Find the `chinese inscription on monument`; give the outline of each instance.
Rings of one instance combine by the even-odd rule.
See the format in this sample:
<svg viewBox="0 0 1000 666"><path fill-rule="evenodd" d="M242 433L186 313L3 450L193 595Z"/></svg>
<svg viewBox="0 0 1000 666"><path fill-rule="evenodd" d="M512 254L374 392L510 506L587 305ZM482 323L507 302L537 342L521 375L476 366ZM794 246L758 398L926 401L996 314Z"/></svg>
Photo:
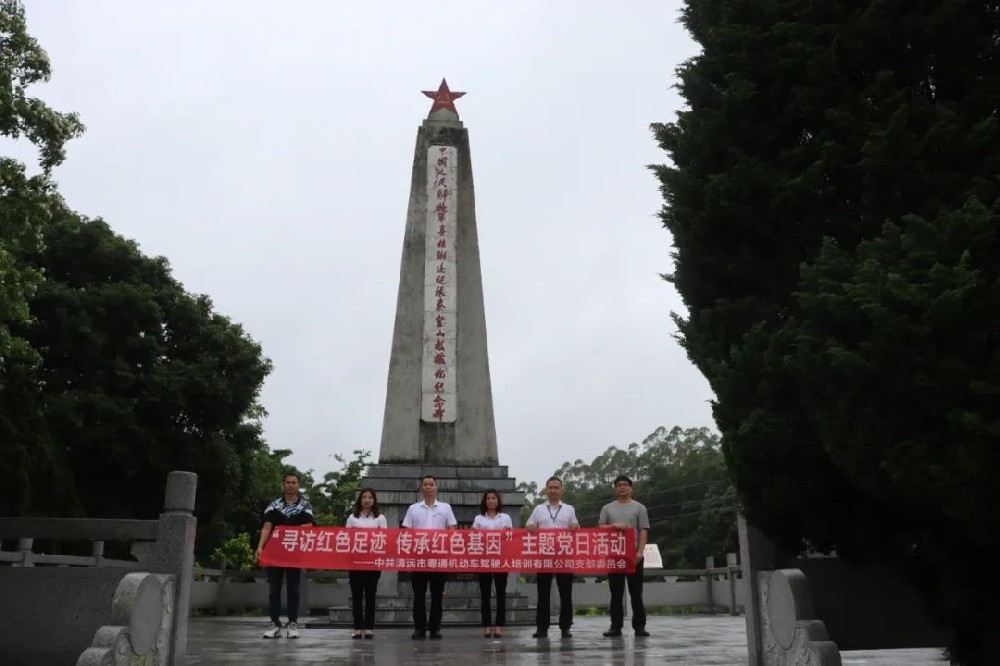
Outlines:
<svg viewBox="0 0 1000 666"><path fill-rule="evenodd" d="M457 150L452 146L433 145L428 148L427 161L427 188L423 367L421 419L429 422L448 423L456 421L456 319L457 309L456 250L455 246L456 234Z"/></svg>

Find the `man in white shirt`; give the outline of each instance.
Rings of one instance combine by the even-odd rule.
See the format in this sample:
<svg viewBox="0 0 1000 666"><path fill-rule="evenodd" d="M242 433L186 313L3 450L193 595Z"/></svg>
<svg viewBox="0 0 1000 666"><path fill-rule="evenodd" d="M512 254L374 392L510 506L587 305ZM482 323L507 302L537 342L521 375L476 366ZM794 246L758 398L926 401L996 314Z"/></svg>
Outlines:
<svg viewBox="0 0 1000 666"><path fill-rule="evenodd" d="M413 639L424 638L428 630L432 639L441 639L440 630L443 612L443 595L446 577L444 572L415 571L410 573L414 599L413 615L414 625ZM438 490L435 478L431 475L426 475L420 478L420 489L424 500L413 504L408 508L402 523L402 528L419 529L455 529L458 525L450 504L436 500ZM426 613L426 603L425 596L429 584L431 594L431 604L429 620Z"/></svg>
<svg viewBox="0 0 1000 666"><path fill-rule="evenodd" d="M560 600L559 626L564 639L572 636L570 629L573 620L572 587L573 573L568 573L536 573L537 598L535 638L546 638L551 619L550 595L553 577L555 578ZM574 507L561 502L563 486L560 478L553 476L547 480L545 489L549 501L536 507L525 525L526 529L533 532L540 529L575 529L579 528Z"/></svg>

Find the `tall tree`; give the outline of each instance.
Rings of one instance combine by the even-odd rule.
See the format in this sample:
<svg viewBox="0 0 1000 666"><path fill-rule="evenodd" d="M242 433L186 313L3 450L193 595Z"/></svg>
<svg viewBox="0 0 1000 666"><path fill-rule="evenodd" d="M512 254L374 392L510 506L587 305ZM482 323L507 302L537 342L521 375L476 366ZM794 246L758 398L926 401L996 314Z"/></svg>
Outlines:
<svg viewBox="0 0 1000 666"><path fill-rule="evenodd" d="M57 112L39 99L27 96L28 87L50 80L48 55L28 33L22 4L13 0L0 0L0 135L12 140L26 139L39 150L40 174L29 175L25 165L7 156L0 156L0 438L5 452L0 462L0 475L18 482L4 484L12 507L27 507L34 489L49 487L53 496L63 491L57 479L46 479L42 470L56 468L55 453L44 437L38 437L40 421L36 402L31 399L38 381L35 374L39 356L25 337L11 329L31 322L29 302L43 278L42 273L24 260L25 254L40 251L44 227L64 208L48 173L65 158L65 142L82 133L83 127L76 115Z"/></svg>
<svg viewBox="0 0 1000 666"><path fill-rule="evenodd" d="M25 341L11 334L10 323L29 320L27 302L42 277L19 260L22 251L36 249L40 241L41 230L60 202L48 177L51 169L61 163L65 156L64 143L83 132L83 126L76 115L57 112L39 99L27 96L27 87L50 80L50 68L47 54L27 31L23 5L17 0L0 0L0 135L15 140L25 138L38 148L42 174L29 177L23 164L0 155L0 372L11 369L11 365L37 360Z"/></svg>
<svg viewBox="0 0 1000 666"><path fill-rule="evenodd" d="M15 330L42 354L33 400L41 417L37 437L46 438L55 448L65 492L61 497L38 491L30 500L31 511L90 516L155 516L161 507L163 482L171 469L186 469L199 473L198 511L202 533L223 537L222 522L247 480L245 463L267 450L260 436L259 420L263 412L256 399L272 364L238 324L215 312L208 297L188 294L171 275L166 259L143 256L135 244L117 235L104 223L65 212L44 232L44 248L26 258L33 268L47 275L29 304L36 321ZM109 493L129 501L108 502Z"/></svg>
<svg viewBox="0 0 1000 666"><path fill-rule="evenodd" d="M654 125L654 133L673 164L656 167L665 201L661 219L674 238L675 272L669 277L683 298L689 315L676 317L682 341L718 396L714 408L728 464L749 518L789 551L834 548L849 560L875 559L917 573L930 604L956 631L950 654L956 664L997 663L997 614L990 599L1000 590L993 582L972 590L952 582L963 561L996 552L995 448L1000 390L996 254L1000 161L1000 81L997 46L1000 18L995 3L958 0L879 3L723 0L687 0L682 20L703 51L678 69L679 87L687 105L675 122Z"/></svg>

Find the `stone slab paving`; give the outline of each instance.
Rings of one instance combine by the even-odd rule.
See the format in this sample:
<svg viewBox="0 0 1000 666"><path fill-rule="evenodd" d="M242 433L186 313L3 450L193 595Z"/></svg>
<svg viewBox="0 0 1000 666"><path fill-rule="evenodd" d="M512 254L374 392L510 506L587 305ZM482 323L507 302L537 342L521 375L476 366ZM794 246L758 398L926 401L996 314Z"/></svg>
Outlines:
<svg viewBox="0 0 1000 666"><path fill-rule="evenodd" d="M627 628L624 638L606 639L600 634L607 629L607 617L577 617L571 639L563 639L554 625L547 640L532 639L533 627L509 627L503 639L484 639L477 627L444 627L442 640L411 640L409 630L398 628L378 629L374 640L351 640L349 629L318 624L301 628L299 639L266 640L261 637L267 622L257 618L192 618L189 630L188 663L194 666L238 664L252 665L339 664L374 666L417 665L474 666L515 665L586 665L641 666L659 664L728 666L747 665L745 629L743 617L717 616L650 617L650 638L635 638ZM870 652L844 652L843 666L938 666L946 664L937 650L899 650Z"/></svg>

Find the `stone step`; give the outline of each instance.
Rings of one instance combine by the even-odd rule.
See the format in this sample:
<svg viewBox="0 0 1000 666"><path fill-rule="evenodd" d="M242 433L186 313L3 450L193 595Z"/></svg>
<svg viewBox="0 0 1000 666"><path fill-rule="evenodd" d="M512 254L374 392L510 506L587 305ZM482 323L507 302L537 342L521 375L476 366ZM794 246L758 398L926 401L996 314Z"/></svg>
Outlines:
<svg viewBox="0 0 1000 666"><path fill-rule="evenodd" d="M438 483L465 478L496 479L508 479L508 467L497 465L475 466L441 466L398 463L380 463L371 467L362 481L362 486L368 479L386 478L409 479L414 487L417 487L421 476L427 474L434 476Z"/></svg>
<svg viewBox="0 0 1000 666"><path fill-rule="evenodd" d="M383 608L376 605L375 622L376 627L399 626L413 626L412 608ZM481 626L480 610L477 604L476 608L452 609L445 606L442 616L442 626ZM506 613L506 621L509 626L531 626L535 624L535 608L519 608L515 609L507 608ZM353 626L353 614L350 607L330 607L329 612L329 621L332 626Z"/></svg>
<svg viewBox="0 0 1000 666"><path fill-rule="evenodd" d="M473 507L478 511L484 489L474 488L462 488L460 489L441 489L438 494L437 499L455 506L457 505ZM376 483L370 485L377 493L380 505L397 504L409 506L408 505L421 500L419 494L411 488L404 489L379 487ZM509 514L510 507L516 507L518 512L523 504L523 495L517 491L497 489L501 494L505 508Z"/></svg>
<svg viewBox="0 0 1000 666"><path fill-rule="evenodd" d="M465 491L481 493L492 488L500 491L505 495L515 495L524 493L516 490L516 479L498 479L464 478L462 479L449 479L443 480L438 483L439 492ZM419 497L420 493L416 481L410 479L384 478L365 479L365 485L373 488L380 493L384 491L392 491L409 492Z"/></svg>

